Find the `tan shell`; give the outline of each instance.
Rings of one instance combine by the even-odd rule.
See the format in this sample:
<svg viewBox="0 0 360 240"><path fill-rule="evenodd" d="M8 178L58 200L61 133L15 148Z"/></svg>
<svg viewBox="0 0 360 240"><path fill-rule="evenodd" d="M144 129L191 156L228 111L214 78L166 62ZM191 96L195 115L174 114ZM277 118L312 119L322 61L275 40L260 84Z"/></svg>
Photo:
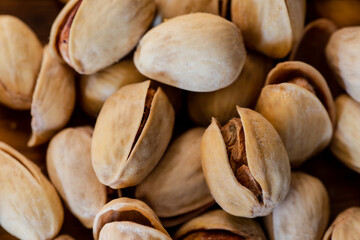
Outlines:
<svg viewBox="0 0 360 240"><path fill-rule="evenodd" d="M88 114L92 116L97 116L101 109L106 99L111 95L117 90L123 86L133 83L140 82L147 79L139 73L134 64L132 60L123 60L118 63L92 75L82 75L80 78L80 103L83 110Z"/></svg>
<svg viewBox="0 0 360 240"><path fill-rule="evenodd" d="M242 37L240 32L234 24L221 17L215 15L204 13L195 13L184 15L173 18L161 24L147 32L141 40L134 55L134 62L139 71L144 75L157 81L186 90L202 92L214 91L227 86L234 82L240 73L245 61L246 52L243 43Z"/></svg>
<svg viewBox="0 0 360 240"><path fill-rule="evenodd" d="M40 169L32 162L7 144L0 142L0 197L0 223L1 227L11 234L20 239L50 239L56 236L62 226L64 214L61 202L57 194L55 189L42 173Z"/></svg>
<svg viewBox="0 0 360 240"><path fill-rule="evenodd" d="M252 219L236 217L229 214L222 210L213 210L195 218L186 223L181 227L177 231L174 236L175 240L179 239L183 239L186 235L192 232L199 230L223 230L231 232L238 235L244 239L259 240L265 240L266 238L260 226L256 221Z"/></svg>
<svg viewBox="0 0 360 240"><path fill-rule="evenodd" d="M75 106L75 89L74 72L65 65L59 62L57 58L53 57L47 45L44 50L43 59L40 72L37 80L31 106L32 122L31 120L32 134L30 140L29 138L28 146L32 147L46 142L59 130L65 126L69 120Z"/></svg>
<svg viewBox="0 0 360 240"><path fill-rule="evenodd" d="M214 118L211 124L204 133L201 146L201 160L205 178L212 195L218 204L226 211L234 216L251 217L264 216L269 214L287 195L290 185L290 166L288 157L283 144L279 136L273 127L264 117L252 110L236 107L244 129L245 141L245 145L249 170L262 189L262 204L249 189L239 183L235 177L230 165L224 140L217 122Z"/></svg>
<svg viewBox="0 0 360 240"><path fill-rule="evenodd" d="M265 224L271 240L320 240L326 229L329 220L330 210L329 199L328 194L324 186L320 180L307 174L300 172L294 172L292 174L290 191L285 200L276 207L271 214L265 217Z"/></svg>
<svg viewBox="0 0 360 240"><path fill-rule="evenodd" d="M82 74L92 74L112 64L127 55L136 45L139 40L151 23L154 16L155 8L155 2L152 0L119 0L111 1L93 0L91 1L82 1L73 21L70 30L70 35L68 44L70 64L76 71ZM61 59L57 46L57 43L60 29L70 13L79 0L70 0L57 17L51 29L50 40L51 50Z"/></svg>
<svg viewBox="0 0 360 240"><path fill-rule="evenodd" d="M360 208L358 207L351 207L342 212L338 215L325 234L322 240L356 240L359 238L360 234Z"/></svg>
<svg viewBox="0 0 360 240"><path fill-rule="evenodd" d="M127 236L132 237L127 239L141 239L138 234L143 234L149 238L143 238L145 239L171 239L166 230L162 226L159 219L152 210L146 204L139 200L122 197L118 199L113 200L105 205L98 213L95 218L93 228L93 236L95 240L99 239L99 233L102 239L109 239L104 236L109 236L113 232L114 236ZM157 236L161 236L161 238L152 237L152 235ZM108 238L111 239L123 239L121 238ZM106 227L109 223L112 226ZM136 223L138 225L130 224L132 223ZM134 227L131 231L132 225ZM144 228L146 226L149 228ZM138 232L143 231L143 233ZM127 228L129 231L126 231Z"/></svg>
<svg viewBox="0 0 360 240"><path fill-rule="evenodd" d="M335 156L348 167L357 172L360 173L360 158L359 160L360 152L359 146L360 142L360 126L358 122L360 118L360 104L345 94L338 97L335 102L336 107L337 111L337 123L336 127L332 141L330 145L330 149Z"/></svg>
<svg viewBox="0 0 360 240"><path fill-rule="evenodd" d="M352 98L359 102L360 102L360 71L358 67L360 63L360 43L360 27L348 27L337 30L331 37L326 47L326 54L329 65L337 76L339 83Z"/></svg>
<svg viewBox="0 0 360 240"><path fill-rule="evenodd" d="M138 184L150 173L162 156L171 138L175 115L174 110L164 92L159 87L153 98L148 118L136 143L134 143L136 135L139 129L144 113L146 96L150 85L150 80L145 82L128 85L123 87L107 99L97 119L92 140L92 163L96 174L100 182L113 188L122 188Z"/></svg>
<svg viewBox="0 0 360 240"><path fill-rule="evenodd" d="M301 62L290 62L279 63L269 74L266 81L266 85L263 89L257 103L256 110L260 113L272 124L279 134L284 143L290 160L291 166L298 166L311 157L323 150L329 143L331 139L333 131L333 127L332 123L335 123L335 109L333 100L329 89L325 81L319 72L309 65ZM306 89L295 84L286 82L298 76L306 78L314 87L319 98Z"/></svg>
<svg viewBox="0 0 360 240"><path fill-rule="evenodd" d="M67 128L58 133L50 142L47 152L46 160L48 173L52 182L72 213L76 216L85 227L90 228L92 227L95 216L102 207L106 204L107 198L106 187L100 183L97 179L91 163L91 140L93 131L91 127L79 127L75 128Z"/></svg>
<svg viewBox="0 0 360 240"><path fill-rule="evenodd" d="M158 217L163 218L170 218L186 214L213 203L214 201L206 184L204 176L201 167L201 158L200 153L201 143L201 139L205 129L201 128L195 128L189 130L176 139L169 147L160 162L147 178L137 186L135 195L137 199L142 200L152 208ZM182 218L183 223L188 219Z"/></svg>
<svg viewBox="0 0 360 240"><path fill-rule="evenodd" d="M76 240L74 238L68 235L61 235L57 237L53 240Z"/></svg>
<svg viewBox="0 0 360 240"><path fill-rule="evenodd" d="M7 51L2 51L0 58L0 102L8 107L15 109L24 110L30 109L30 106L36 80L37 75L40 69L42 54L42 46L35 34L28 26L16 17L5 15L0 15L0 48Z"/></svg>
<svg viewBox="0 0 360 240"><path fill-rule="evenodd" d="M227 87L213 92L204 93L188 92L187 105L190 118L196 123L200 125L207 125L211 122L211 118L214 117L222 124L228 121L232 117L237 116L236 105L243 107L252 107L255 105L256 101L265 82L266 76L271 67L271 61L259 54L253 53L248 53L246 59L245 64L241 73L234 83Z"/></svg>
<svg viewBox="0 0 360 240"><path fill-rule="evenodd" d="M306 0L276 0L272 1L252 0L232 0L231 7L231 14L232 20L240 29L243 34L245 45L251 49L257 50L266 55L273 58L283 58L290 52L295 42L299 40L303 30L305 20L306 4Z"/></svg>

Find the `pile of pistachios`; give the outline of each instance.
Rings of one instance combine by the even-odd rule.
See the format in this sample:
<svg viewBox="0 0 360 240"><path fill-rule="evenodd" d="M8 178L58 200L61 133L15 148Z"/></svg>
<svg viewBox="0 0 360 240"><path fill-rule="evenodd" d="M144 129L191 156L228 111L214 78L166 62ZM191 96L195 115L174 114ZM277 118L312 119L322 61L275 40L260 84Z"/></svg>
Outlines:
<svg viewBox="0 0 360 240"><path fill-rule="evenodd" d="M16 17L0 14L0 103L15 110L30 110L32 134L28 142L29 148L48 143L45 172L7 143L0 141L0 225L10 234L20 239L74 239L70 236L59 234L64 222L64 208L69 209L85 228L92 229L94 239L165 240L173 239L184 240L337 240L360 239L360 208L355 206L345 210L330 224L330 203L326 186L317 178L295 169L328 147L340 162L360 174L360 18L356 19L360 1L316 1L315 5L325 17L305 24L307 6L304 0L69 0L53 23L48 44L44 47L30 28ZM89 118L97 119L94 126L67 127L77 101ZM323 10L337 7L348 10L342 18ZM176 129L183 119L191 119L193 127L180 130Z"/></svg>

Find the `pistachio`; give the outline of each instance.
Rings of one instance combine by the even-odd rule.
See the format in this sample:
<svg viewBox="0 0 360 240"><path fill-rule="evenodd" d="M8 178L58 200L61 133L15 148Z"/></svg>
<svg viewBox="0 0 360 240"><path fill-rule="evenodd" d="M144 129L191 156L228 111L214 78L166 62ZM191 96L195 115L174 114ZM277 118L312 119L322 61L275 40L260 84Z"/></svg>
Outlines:
<svg viewBox="0 0 360 240"><path fill-rule="evenodd" d="M53 240L76 240L74 238L68 235L61 235L57 237Z"/></svg>

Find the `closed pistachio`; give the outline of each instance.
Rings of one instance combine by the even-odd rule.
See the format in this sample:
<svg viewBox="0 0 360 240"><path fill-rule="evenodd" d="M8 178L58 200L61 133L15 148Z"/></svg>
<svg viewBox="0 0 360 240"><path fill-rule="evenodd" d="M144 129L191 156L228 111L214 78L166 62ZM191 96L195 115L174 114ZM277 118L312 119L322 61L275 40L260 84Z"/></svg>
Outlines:
<svg viewBox="0 0 360 240"><path fill-rule="evenodd" d="M329 220L330 210L328 193L320 180L307 174L300 172L293 172L291 178L291 185L289 193L283 202L276 207L271 214L265 217L265 224L271 240L321 240Z"/></svg>
<svg viewBox="0 0 360 240"><path fill-rule="evenodd" d="M155 4L154 0L118 0L110 1L94 0L90 1L76 0L70 0L58 15L51 29L50 40L50 44L52 52L62 59L79 73L84 74L92 74L114 63L128 54L136 45L140 38L148 28L154 16L155 8Z"/></svg>
<svg viewBox="0 0 360 240"><path fill-rule="evenodd" d="M288 157L284 146L278 134L272 125L262 116L253 110L237 107L239 117L231 119L229 122L222 126L214 119L203 135L201 146L201 157L202 165L206 181L211 192L216 202L226 211L232 215L246 217L255 217L268 215L286 196L289 190L290 184L290 166Z"/></svg>
<svg viewBox="0 0 360 240"><path fill-rule="evenodd" d="M160 87L154 88L150 86L151 81L144 82L127 85L121 88L107 99L101 110L96 122L92 142L92 164L99 181L108 186L115 188L123 188L139 184L151 171L161 158L170 140L174 124L175 113L171 104L165 94Z"/></svg>
<svg viewBox="0 0 360 240"><path fill-rule="evenodd" d="M243 40L240 32L234 24L221 17L206 13L194 13L173 18L159 25L147 32L140 41L134 56L134 62L137 68L143 75L160 82L183 89L198 92L203 92L214 91L227 86L234 82L240 73L245 61L246 52L243 44Z"/></svg>
<svg viewBox="0 0 360 240"><path fill-rule="evenodd" d="M35 164L7 144L0 142L0 197L0 221L1 227L19 239L37 239L35 240L50 239L55 237L60 230L63 222L64 216L62 205L55 189Z"/></svg>
<svg viewBox="0 0 360 240"><path fill-rule="evenodd" d="M0 49L2 49L0 56L0 102L8 107L15 109L22 110L30 109L31 102L37 75L38 75L40 68L42 56L42 46L35 34L29 27L16 17L5 15L0 15Z"/></svg>

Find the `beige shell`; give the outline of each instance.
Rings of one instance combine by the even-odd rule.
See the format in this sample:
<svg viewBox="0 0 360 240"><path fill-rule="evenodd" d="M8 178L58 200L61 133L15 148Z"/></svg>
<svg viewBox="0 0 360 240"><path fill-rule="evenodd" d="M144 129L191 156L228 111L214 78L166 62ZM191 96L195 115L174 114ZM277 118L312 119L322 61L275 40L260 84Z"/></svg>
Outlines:
<svg viewBox="0 0 360 240"><path fill-rule="evenodd" d="M259 54L249 52L247 55L245 63L241 73L234 83L227 87L213 92L204 93L188 92L187 105L190 118L196 123L200 125L207 125L211 122L211 118L214 117L222 124L228 121L232 117L237 116L236 105L243 107L253 107L256 103L256 101L265 82L266 76L271 67L271 61Z"/></svg>
<svg viewBox="0 0 360 240"><path fill-rule="evenodd" d="M326 54L329 65L337 76L337 79L339 83L352 98L359 102L360 102L360 71L358 67L357 67L360 63L360 27L348 27L337 30L331 37L326 47Z"/></svg>
<svg viewBox="0 0 360 240"><path fill-rule="evenodd" d="M0 49L4 50L0 53L0 102L8 107L15 109L22 110L30 109L31 102L37 75L39 73L42 56L42 46L35 34L28 26L16 17L5 15L0 15Z"/></svg>
<svg viewBox="0 0 360 240"><path fill-rule="evenodd" d="M227 86L234 82L240 73L245 61L246 52L243 43L242 37L240 32L234 24L221 17L206 13L195 13L184 15L173 18L159 25L147 32L140 41L134 56L134 62L139 71L144 75L150 78L172 86L191 91L202 92L214 91Z"/></svg>
<svg viewBox="0 0 360 240"><path fill-rule="evenodd" d="M232 215L246 217L255 217L268 215L286 196L289 190L291 177L289 160L283 144L278 134L273 127L264 117L252 110L236 107L244 130L245 140L245 145L248 168L253 177L261 187L261 201L246 187L239 183L234 174L230 165L226 147L220 128L216 120L214 119L203 135L201 147L201 160L205 178L212 195L218 204L226 211Z"/></svg>
<svg viewBox="0 0 360 240"><path fill-rule="evenodd" d="M336 107L337 111L337 123L332 141L330 145L330 149L335 156L348 167L357 172L360 173L360 158L359 160L360 152L359 146L360 142L360 125L358 124L360 117L360 104L345 94L338 97L335 102Z"/></svg>
<svg viewBox="0 0 360 240"><path fill-rule="evenodd" d="M36 240L49 239L55 237L60 230L64 218L64 214L61 202L55 189L36 165L7 144L0 142L0 197L0 223L1 227L11 234L20 239L32 239Z"/></svg>
<svg viewBox="0 0 360 240"><path fill-rule="evenodd" d="M266 55L273 58L283 58L290 52L295 42L299 40L303 30L305 20L306 4L306 0L275 0L271 1L255 0L232 0L231 5L231 14L232 20L240 29L243 34L245 45L251 49L257 50Z"/></svg>
<svg viewBox="0 0 360 240"><path fill-rule="evenodd" d="M329 199L328 194L324 186L320 180L307 174L300 172L293 172L291 178L291 185L289 193L283 202L276 207L271 214L265 217L265 224L271 240L320 240L326 229L329 220L330 210Z"/></svg>
<svg viewBox="0 0 360 240"><path fill-rule="evenodd" d="M333 131L333 127L332 123L335 123L335 109L333 100L329 89L325 81L319 72L309 65L301 62L294 62L290 61L278 64L269 74L266 81L266 85L263 89L257 103L256 110L260 113L272 124L279 134L285 146L290 160L291 166L298 166L311 157L323 150L330 142ZM287 83L297 77L303 77L314 87L317 97L311 92L304 88L292 83Z"/></svg>
<svg viewBox="0 0 360 240"><path fill-rule="evenodd" d="M164 229L155 213L146 204L139 200L122 197L118 199L113 200L105 205L98 213L95 218L93 228L93 236L95 240L99 239L99 234L101 239L140 239L164 239L168 240L171 239L166 230ZM120 238L115 238L117 236Z"/></svg>
<svg viewBox="0 0 360 240"><path fill-rule="evenodd" d="M32 147L46 142L59 130L65 126L69 120L75 106L75 89L74 72L67 66L59 62L57 58L53 57L49 50L48 46L45 46L41 68L35 87L31 108L32 122L31 120L32 134L30 140L29 138L28 146Z"/></svg>
<svg viewBox="0 0 360 240"><path fill-rule="evenodd" d="M169 147L160 162L147 178L137 186L135 196L149 205L160 219L165 218L172 218L189 213L205 206L211 205L214 201L206 184L201 167L201 158L200 153L201 143L201 139L205 129L201 128L195 128L189 130L177 138ZM186 221L186 218L182 218L182 222ZM182 223L177 221L177 224Z"/></svg>
<svg viewBox="0 0 360 240"><path fill-rule="evenodd" d="M150 85L150 81L146 81L141 83L130 84L121 88L107 99L96 121L92 142L92 164L99 181L108 186L115 188L122 188L139 184L152 170L163 155L170 140L174 123L175 114L172 106L162 89L158 88L152 100L150 111L148 118L142 128L140 127L144 114L145 104ZM141 134L135 139L140 128Z"/></svg>
<svg viewBox="0 0 360 240"><path fill-rule="evenodd" d="M106 187L99 182L92 167L91 160L91 142L93 129L87 125L87 127L67 128L58 133L50 142L47 152L46 161L48 173L51 180L54 185L72 213L76 216L85 227L90 228L92 227L95 216L102 207L106 204L107 196Z"/></svg>
<svg viewBox="0 0 360 240"><path fill-rule="evenodd" d="M57 237L53 240L76 240L74 238L68 235L61 235Z"/></svg>
<svg viewBox="0 0 360 240"><path fill-rule="evenodd" d="M194 232L201 230L222 230L231 232L238 235L244 239L259 240L265 240L266 238L260 226L256 221L252 219L236 217L229 214L222 210L213 210L195 218L186 223L181 227L177 231L174 236L174 240L180 240L187 236L189 233Z"/></svg>
<svg viewBox="0 0 360 240"><path fill-rule="evenodd" d="M152 0L117 0L111 1L93 0L91 1L82 1L79 8L76 13L69 32L68 47L69 58L65 61L77 71L82 74L92 74L114 63L128 54L136 45L141 37L150 25L155 13L155 2ZM51 49L60 59L61 57L58 47L58 40L61 30L74 8L79 2L79 0L70 0L58 15L51 29L50 40Z"/></svg>
<svg viewBox="0 0 360 240"><path fill-rule="evenodd" d="M323 238L323 240L356 240L359 238L360 234L360 208L358 207L352 207L347 209L339 214L326 232Z"/></svg>

